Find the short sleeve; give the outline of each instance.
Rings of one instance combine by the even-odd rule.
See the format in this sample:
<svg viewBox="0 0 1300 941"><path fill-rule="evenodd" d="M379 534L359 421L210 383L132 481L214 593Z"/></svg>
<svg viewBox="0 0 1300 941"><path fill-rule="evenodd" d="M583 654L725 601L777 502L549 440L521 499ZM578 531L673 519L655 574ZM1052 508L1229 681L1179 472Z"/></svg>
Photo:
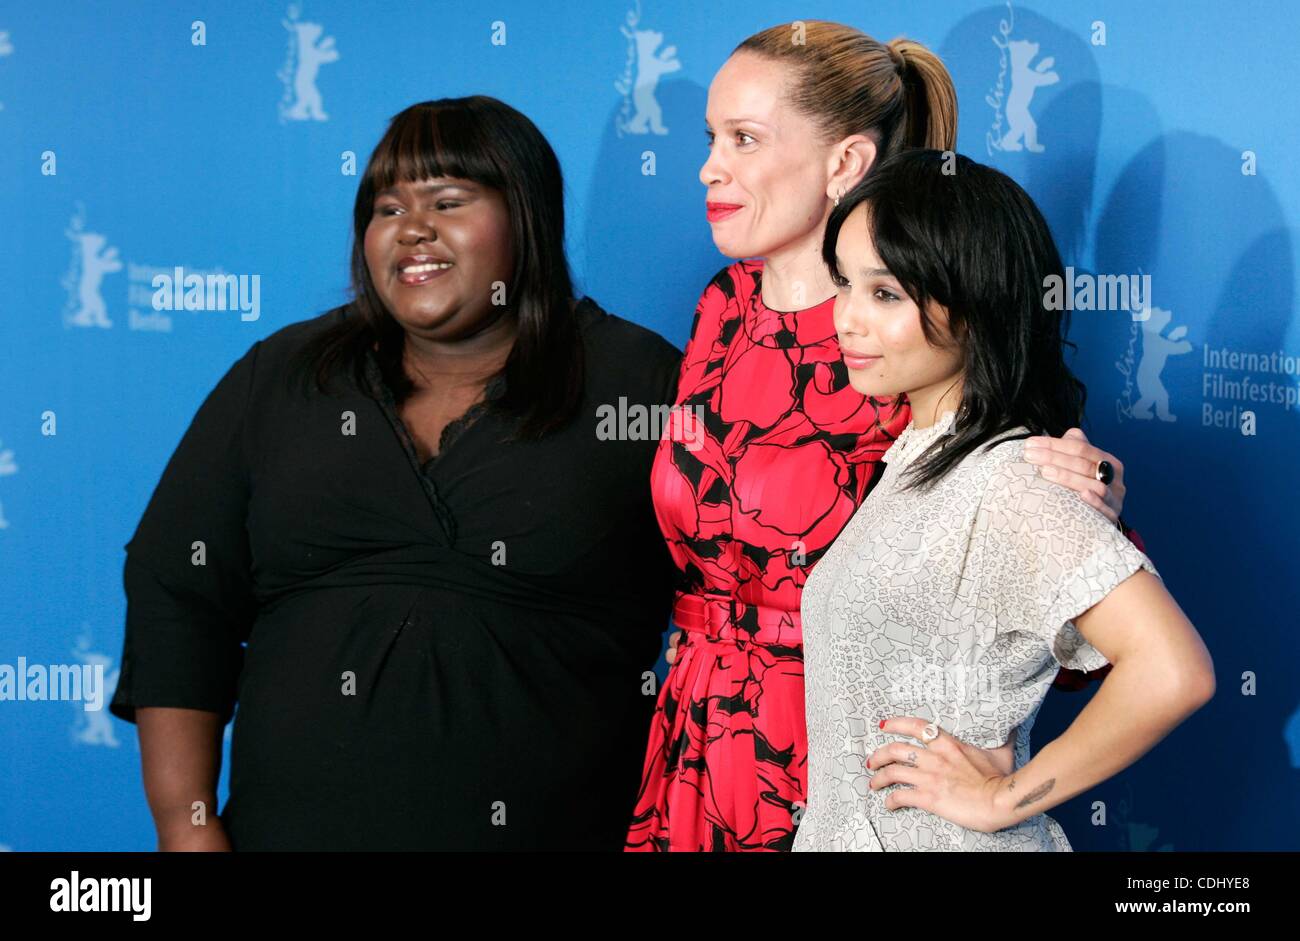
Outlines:
<svg viewBox="0 0 1300 941"><path fill-rule="evenodd" d="M977 514L977 530L981 530L982 595L995 611L997 634L1027 632L1043 640L1060 666L1081 671L1098 670L1109 662L1102 653L1086 641L1072 622L1141 568L1158 575L1150 560L1099 512L1071 491L1044 478L1033 465L1016 460L1002 465L992 476ZM1023 447L1018 440L1000 447Z"/></svg>
<svg viewBox="0 0 1300 941"><path fill-rule="evenodd" d="M250 485L244 426L260 340L229 369L203 402L167 464L126 549L123 579L127 602L125 634L118 685L109 708L116 717L133 722L138 707L180 707L219 712L227 722L233 713L244 648L256 612L246 520Z"/></svg>

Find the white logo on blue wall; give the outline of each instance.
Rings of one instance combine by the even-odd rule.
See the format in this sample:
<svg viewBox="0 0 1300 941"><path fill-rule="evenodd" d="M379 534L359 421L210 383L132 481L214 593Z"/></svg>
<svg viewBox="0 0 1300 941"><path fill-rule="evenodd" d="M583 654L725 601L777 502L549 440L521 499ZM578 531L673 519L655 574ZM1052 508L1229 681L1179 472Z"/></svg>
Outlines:
<svg viewBox="0 0 1300 941"><path fill-rule="evenodd" d="M999 21L999 33L990 38L1000 51L1000 68L996 88L984 98L995 111L993 124L986 136L986 147L990 156L994 150L1042 152L1046 149L1038 140L1038 126L1030 110L1030 104L1038 88L1060 82L1060 75L1052 69L1055 59L1049 56L1033 64L1040 49L1039 44L1025 39L1011 39L1014 26L1014 13L1008 1L1007 18ZM1008 89L1008 71L1011 83Z"/></svg>
<svg viewBox="0 0 1300 941"><path fill-rule="evenodd" d="M287 10L287 18L281 21L289 36L287 60L277 75L284 86L284 94L279 107L280 120L306 120L327 121L329 116L324 112L322 95L316 83L321 66L338 60L340 56L333 36L323 37L324 27L318 23L301 20L301 5L292 3Z"/></svg>
<svg viewBox="0 0 1300 941"><path fill-rule="evenodd" d="M1171 356L1186 354L1192 350L1192 344L1184 338L1188 328L1184 325L1176 327L1166 335L1164 331L1173 318L1170 310L1154 306L1149 308L1149 315L1145 320L1132 322L1130 340L1125 356L1116 366L1127 380L1118 407L1118 416L1150 421L1153 416L1161 421L1172 422L1177 420L1169 406L1169 394L1162 380L1162 372ZM1134 373L1134 351L1141 326L1142 352ZM1132 398L1134 383L1138 396L1135 402Z"/></svg>
<svg viewBox="0 0 1300 941"><path fill-rule="evenodd" d="M661 32L637 28L641 17L640 2L635 9L626 13L626 24L619 29L627 39L628 54L624 74L614 85L623 96L623 107L615 123L618 133L666 135L668 131L662 121L662 110L655 96L656 85L661 76L681 69L682 65L676 57L676 47L671 45L659 51L664 36Z"/></svg>
<svg viewBox="0 0 1300 941"><path fill-rule="evenodd" d="M11 476L18 472L18 467L12 449L5 448L0 440L0 477ZM0 530L9 528L9 523L5 517L2 503L0 503Z"/></svg>
<svg viewBox="0 0 1300 941"><path fill-rule="evenodd" d="M14 52L14 48L9 39L9 33L0 29L0 57L6 57L10 55ZM0 110L3 110L3 103L0 101Z"/></svg>
<svg viewBox="0 0 1300 941"><path fill-rule="evenodd" d="M120 742L115 735L109 711L103 708L89 711L79 707L72 735L74 742L86 745L112 747L120 747ZM114 659L106 654L92 649L90 632L83 632L78 638L72 654L85 666L101 670L104 676L101 693L104 702L111 701L121 670L115 669L109 672Z"/></svg>
<svg viewBox="0 0 1300 941"><path fill-rule="evenodd" d="M109 246L106 235L86 230L83 212L77 211L65 233L74 245L70 265L61 283L69 293L64 312L64 326L95 327L111 328L112 324L107 315L107 309L100 289L105 276L122 270L123 266L116 247Z"/></svg>
<svg viewBox="0 0 1300 941"><path fill-rule="evenodd" d="M64 326L112 328L115 322L109 318L103 290L105 277L126 269L126 327L132 331L172 332L173 328L172 311L240 311L242 321L256 321L260 316L260 275L230 275L222 267L208 268L175 265L157 266L119 258L117 248L109 245L106 235L86 229L84 208L79 204L66 233L72 244L70 264L60 282L67 295L63 313Z"/></svg>

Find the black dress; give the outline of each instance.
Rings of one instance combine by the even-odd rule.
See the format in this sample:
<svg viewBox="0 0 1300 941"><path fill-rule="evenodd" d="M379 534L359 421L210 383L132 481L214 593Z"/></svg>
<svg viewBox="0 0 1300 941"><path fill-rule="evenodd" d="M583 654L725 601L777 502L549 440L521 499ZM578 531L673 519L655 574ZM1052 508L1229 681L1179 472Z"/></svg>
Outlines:
<svg viewBox="0 0 1300 941"><path fill-rule="evenodd" d="M234 849L621 849L635 800L656 691L645 680L658 655L671 604L674 569L656 522L648 484L656 440L601 440L597 407L672 405L681 353L661 337L583 300L577 306L587 374L582 408L569 424L538 442L502 442L509 420L482 406L448 428L439 454L422 467L372 358L373 398L349 378L335 393L302 395L284 383L291 355L309 335L342 317L342 308L284 328L251 347L206 398L166 468L127 549L124 577L128 606L120 679L109 709L129 722L138 706L187 707L234 715L229 800L221 815ZM491 399L504 388L500 378L487 389Z"/></svg>

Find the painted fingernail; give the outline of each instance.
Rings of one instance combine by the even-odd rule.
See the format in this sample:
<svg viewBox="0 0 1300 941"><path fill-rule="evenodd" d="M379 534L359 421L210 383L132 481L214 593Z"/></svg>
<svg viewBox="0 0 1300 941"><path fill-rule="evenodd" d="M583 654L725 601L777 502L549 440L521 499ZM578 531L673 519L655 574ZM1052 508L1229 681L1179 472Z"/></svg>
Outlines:
<svg viewBox="0 0 1300 941"><path fill-rule="evenodd" d="M879 724L880 729L883 729L885 725L886 720L881 720Z"/></svg>

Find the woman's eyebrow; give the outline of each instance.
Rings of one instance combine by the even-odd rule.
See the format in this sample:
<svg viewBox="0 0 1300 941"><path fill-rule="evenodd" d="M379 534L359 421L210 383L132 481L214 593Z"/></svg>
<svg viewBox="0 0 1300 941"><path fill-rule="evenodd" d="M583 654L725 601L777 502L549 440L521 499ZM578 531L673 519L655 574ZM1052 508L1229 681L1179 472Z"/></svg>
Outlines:
<svg viewBox="0 0 1300 941"><path fill-rule="evenodd" d="M767 127L766 123L753 118L744 117L740 118L734 118L728 119L722 122L724 127L733 127L742 123L748 123L763 127ZM706 128L711 128L712 126L706 117Z"/></svg>
<svg viewBox="0 0 1300 941"><path fill-rule="evenodd" d="M448 189L462 189L472 191L476 188L471 183L461 182L451 182L437 183L429 182L421 184L415 188L417 194L421 195L439 192ZM376 197L395 194L397 190L397 185L391 185L376 193Z"/></svg>
<svg viewBox="0 0 1300 941"><path fill-rule="evenodd" d="M886 268L877 267L868 269L859 269L860 276L865 277L885 276L892 277L892 273ZM835 255L836 266L841 272L847 270L848 266L844 264L843 260L839 255Z"/></svg>

